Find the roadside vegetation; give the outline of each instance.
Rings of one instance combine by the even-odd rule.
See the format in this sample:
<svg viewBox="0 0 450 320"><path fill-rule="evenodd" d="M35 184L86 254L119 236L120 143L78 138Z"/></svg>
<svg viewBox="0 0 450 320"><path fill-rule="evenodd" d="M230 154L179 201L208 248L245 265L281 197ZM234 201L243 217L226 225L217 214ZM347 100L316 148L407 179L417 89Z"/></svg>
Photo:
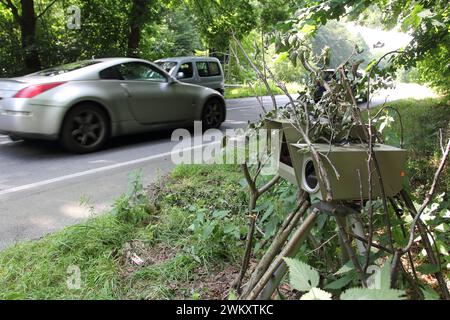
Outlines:
<svg viewBox="0 0 450 320"><path fill-rule="evenodd" d="M246 213L248 209L247 187L239 167L230 165L180 165L170 175L161 177L156 183L144 187L138 174L130 180L129 191L117 200L108 212L99 214L85 222L44 237L39 240L20 243L0 253L0 299L220 299L235 298L235 293L230 286L239 271L247 229ZM450 106L447 99L442 99L402 100L389 104L398 108L403 120L405 146L409 151L408 174L412 182L414 198L423 199L423 186L431 182L439 150L438 128L450 128ZM283 180L261 198L255 210L261 214L255 252L258 256L285 217L295 207L297 188ZM448 171L440 184L440 194L427 212L428 218L424 220L433 233L448 276L450 261L448 253L448 215L450 204L447 191L450 181ZM299 259L330 275L330 270L337 271L334 261L322 261L314 255L310 244L304 244L298 255ZM377 123L378 128L383 125L387 143L400 144L399 123L394 114L389 113ZM437 285L427 276L434 271L417 260L423 293L426 298L439 298L433 288ZM356 286L358 280L347 275L340 280L329 281L327 290L338 296L341 288ZM318 220L318 228L322 230L317 239L321 241L335 230L328 230L326 217ZM279 294L285 298L296 298L289 289L287 276ZM74 267L80 270L80 288L69 288L75 274ZM340 250L329 246L327 250ZM419 254L418 259L425 258Z"/></svg>
<svg viewBox="0 0 450 320"><path fill-rule="evenodd" d="M242 85L233 87L229 87L225 89L225 98L228 99L249 97L253 97L258 96L258 97L267 96L271 94L264 85L258 83L254 85ZM286 86L288 90L291 95L295 95L305 87L303 85L296 82L288 83L287 82ZM282 95L284 94L282 90L271 81L270 86L271 91L275 95Z"/></svg>

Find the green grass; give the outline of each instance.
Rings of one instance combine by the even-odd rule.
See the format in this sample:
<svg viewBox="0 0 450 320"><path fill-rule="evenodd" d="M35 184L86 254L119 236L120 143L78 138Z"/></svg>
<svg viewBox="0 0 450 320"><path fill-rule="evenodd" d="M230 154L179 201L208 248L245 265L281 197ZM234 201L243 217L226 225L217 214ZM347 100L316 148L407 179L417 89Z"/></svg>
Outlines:
<svg viewBox="0 0 450 320"><path fill-rule="evenodd" d="M200 268L208 268L214 265L229 265L237 262L242 252L242 244L239 238L225 243L219 234L217 239L203 238L188 228L196 218L197 211L213 212L217 210L229 210L229 221L237 226L245 225L242 209L246 207L245 196L239 183L240 174L235 166L178 166L169 179L166 179L156 196L150 203L146 197L134 204L127 195L117 200L114 210L84 223L66 228L59 232L46 236L42 240L23 242L0 253L0 299L138 299L142 298L165 299L180 297L190 298L192 293L181 290L173 291L168 288L177 284L183 288L197 277L196 270ZM148 251L158 244L174 251L172 256L166 260L128 272L126 277L122 276L123 271L123 246L132 241L139 241ZM66 283L68 276L67 271L70 266L77 266L81 272L81 289L77 290L69 289ZM134 220L130 217L141 217Z"/></svg>
<svg viewBox="0 0 450 320"><path fill-rule="evenodd" d="M404 131L404 146L408 151L408 173L412 186L412 190L422 197L425 191L422 186L430 186L441 156L439 137L439 129L443 130L445 142L450 138L450 103L449 98L441 98L411 99L398 100L387 104L397 109L401 115ZM401 129L400 122L396 113L392 111L387 112L395 119L388 127L383 130L383 135L387 144L391 144L396 146L400 146ZM444 170L439 187L440 192L448 191L450 188L450 174L449 170ZM380 108L376 108L372 113L373 116Z"/></svg>
<svg viewBox="0 0 450 320"><path fill-rule="evenodd" d="M259 83L253 87L253 89L249 86L244 84L240 87L225 88L225 98L228 99L248 97L253 97L257 95L260 96L265 96L269 95L267 88L262 84ZM303 89L302 85L298 83L287 83L286 86L290 94L296 94ZM270 86L272 91L275 95L284 95L283 91L274 84L275 83L270 82Z"/></svg>

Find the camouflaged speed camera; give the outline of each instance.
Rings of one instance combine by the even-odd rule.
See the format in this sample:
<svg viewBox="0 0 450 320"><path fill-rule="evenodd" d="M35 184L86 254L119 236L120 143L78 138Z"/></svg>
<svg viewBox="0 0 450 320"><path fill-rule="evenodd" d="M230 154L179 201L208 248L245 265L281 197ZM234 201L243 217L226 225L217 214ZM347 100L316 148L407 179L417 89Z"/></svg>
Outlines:
<svg viewBox="0 0 450 320"><path fill-rule="evenodd" d="M280 177L294 184L298 183L294 168L293 167L291 158L291 154L293 150L292 144L302 142L300 133L293 126L291 121L286 119L270 119L266 118L266 127L269 132L269 136L271 140L272 138L273 130L278 130L278 148L279 154L278 169L278 173Z"/></svg>
<svg viewBox="0 0 450 320"><path fill-rule="evenodd" d="M333 200L356 200L368 198L368 172L367 165L368 153L366 144L351 144L342 146L338 146L325 144L314 144L315 149L320 153L327 155L330 161L324 159L323 164L327 173L330 181ZM401 191L403 183L405 160L406 162L406 150L382 144L374 144L374 150L379 166L386 194L389 197L394 196ZM326 198L326 192L323 181L319 178L317 169L318 167L310 152L309 147L305 144L292 144L292 161L298 184L302 189L322 200ZM372 179L372 198L381 197L380 182L375 172ZM339 174L338 178L335 172L335 170ZM333 164L334 168L331 166L330 162Z"/></svg>

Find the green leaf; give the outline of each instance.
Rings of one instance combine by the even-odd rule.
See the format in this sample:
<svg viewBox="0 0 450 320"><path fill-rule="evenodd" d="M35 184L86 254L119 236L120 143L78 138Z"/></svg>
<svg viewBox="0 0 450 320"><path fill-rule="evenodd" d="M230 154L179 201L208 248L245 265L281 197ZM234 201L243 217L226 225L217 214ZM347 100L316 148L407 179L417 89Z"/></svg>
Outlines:
<svg viewBox="0 0 450 320"><path fill-rule="evenodd" d="M340 289L347 285L349 283L354 279L355 279L356 273L352 272L353 273L346 273L345 275L338 279L332 282L328 283L325 287L325 289L336 290Z"/></svg>
<svg viewBox="0 0 450 320"><path fill-rule="evenodd" d="M331 300L332 295L330 293L315 287L305 294L301 296L300 300Z"/></svg>
<svg viewBox="0 0 450 320"><path fill-rule="evenodd" d="M260 220L260 223L262 223L267 220L267 219L274 211L274 206L271 204L265 212Z"/></svg>
<svg viewBox="0 0 450 320"><path fill-rule="evenodd" d="M283 61L287 58L288 58L289 54L288 52L283 52L279 54L277 58L278 59L275 59L274 63L279 63Z"/></svg>
<svg viewBox="0 0 450 320"><path fill-rule="evenodd" d="M347 273L353 270L353 264L351 262L347 262L349 263L344 264L339 270L334 273L334 275L340 275L346 273Z"/></svg>
<svg viewBox="0 0 450 320"><path fill-rule="evenodd" d="M315 287L317 287L319 283L319 273L309 265L301 261L290 258L284 258L284 260L288 266L289 270L290 279L290 283L293 288L299 291L308 291Z"/></svg>
<svg viewBox="0 0 450 320"><path fill-rule="evenodd" d="M380 275L380 288L376 288L379 289L389 289L390 287L391 277L390 273L391 259L388 259L381 268L378 272Z"/></svg>
<svg viewBox="0 0 450 320"><path fill-rule="evenodd" d="M417 268L417 272L418 271L423 274L432 274L438 272L440 269L438 265L427 264L423 264Z"/></svg>
<svg viewBox="0 0 450 320"><path fill-rule="evenodd" d="M209 238L211 235L215 227L215 224L211 223L209 224L207 224L203 230L202 236L205 240Z"/></svg>
<svg viewBox="0 0 450 320"><path fill-rule="evenodd" d="M316 30L317 27L315 25L305 24L301 29L300 31L303 33L308 35L312 33Z"/></svg>
<svg viewBox="0 0 450 320"><path fill-rule="evenodd" d="M426 300L439 300L440 298L439 294L434 290L431 288L427 286L423 287L425 288L421 288L422 293L423 293L425 301Z"/></svg>
<svg viewBox="0 0 450 320"><path fill-rule="evenodd" d="M416 15L423 19L425 18L429 18L434 16L436 15L429 10L430 9L427 9L423 10Z"/></svg>
<svg viewBox="0 0 450 320"><path fill-rule="evenodd" d="M343 300L403 300L405 294L402 290L388 289L378 289L356 288L352 288L347 290L341 295L340 299Z"/></svg>
<svg viewBox="0 0 450 320"><path fill-rule="evenodd" d="M220 211L215 211L212 216L214 218L221 219L227 216L230 211L228 210L224 210Z"/></svg>
<svg viewBox="0 0 450 320"><path fill-rule="evenodd" d="M228 296L227 300L237 300L237 295L235 291L234 290L230 290L229 294L228 292Z"/></svg>

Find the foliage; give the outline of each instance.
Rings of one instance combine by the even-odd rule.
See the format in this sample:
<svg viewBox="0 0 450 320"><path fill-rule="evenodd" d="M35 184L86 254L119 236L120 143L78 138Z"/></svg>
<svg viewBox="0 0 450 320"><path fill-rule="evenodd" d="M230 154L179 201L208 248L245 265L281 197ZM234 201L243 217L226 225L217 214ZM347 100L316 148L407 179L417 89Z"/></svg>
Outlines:
<svg viewBox="0 0 450 320"><path fill-rule="evenodd" d="M290 282L292 288L302 292L306 292L299 300L331 300L331 294L318 288L320 275L319 272L307 264L298 260L287 258L284 259L289 268ZM389 264L386 264L375 273L374 277L381 276L380 274L384 273L384 281L381 283L379 288L351 288L342 293L340 297L341 300L400 300L405 293L400 290L390 289L389 286L390 281Z"/></svg>
<svg viewBox="0 0 450 320"><path fill-rule="evenodd" d="M329 68L336 68L344 61L351 56L356 45L362 53L357 57L363 61L360 67L366 67L372 58L369 48L362 38L353 36L348 30L348 26L333 20L327 23L326 25L320 26L311 41L314 54L319 55L325 47L330 47L330 59Z"/></svg>
<svg viewBox="0 0 450 320"><path fill-rule="evenodd" d="M151 209L148 202L148 198L145 192L142 182L142 172L135 172L132 176L132 178L129 182L128 191L118 199L115 201L114 206L111 212L120 221L127 224L136 224L145 222L151 213Z"/></svg>
<svg viewBox="0 0 450 320"><path fill-rule="evenodd" d="M437 167L441 152L439 146L440 142L439 133L441 129L443 133L443 142L450 137L450 107L448 98L429 98L420 100L411 98L390 103L388 105L398 110L400 114L404 132L404 146L408 151L408 176L412 186L412 191L420 198L424 196L424 191L423 186L429 185L432 181L433 175ZM384 114L395 120L383 130L386 143L399 147L401 138L401 129L400 120L395 112L390 109L385 109ZM442 180L438 192L443 192L450 189L450 176L448 171L443 173ZM376 121L376 127L380 128L382 121ZM371 112L374 116L381 107L375 109Z"/></svg>
<svg viewBox="0 0 450 320"><path fill-rule="evenodd" d="M223 52L227 50L231 33L235 33L240 38L250 31L254 28L255 13L254 8L249 1L241 0L185 0L186 5L194 12L195 20L202 34L210 45L210 48L214 48L216 51Z"/></svg>
<svg viewBox="0 0 450 320"><path fill-rule="evenodd" d="M189 290L173 292L168 287L179 284L181 288L192 286L200 276L199 269L206 270L218 266L222 268L235 262L241 252L242 243L235 231L246 226L239 213L246 209L245 196L239 185L239 172L235 166L181 166L176 168L171 177L162 179L155 184L153 196L149 198L147 189L142 189L139 178L130 183L129 192L116 201L111 211L77 225L69 227L36 241L23 242L0 252L0 299L128 299L189 297L193 294ZM144 251L161 253L152 248L159 247L167 249L167 259L137 267L127 277L122 276L130 266L124 266L125 253L124 248L131 243L140 243ZM220 216L227 212L229 223L217 226L226 238L213 236L217 231L212 232L208 238L202 238L209 222L198 224L197 212L206 212L216 217L215 223L222 221ZM69 289L66 284L69 266L78 266L81 272L81 288L77 290ZM210 186L199 190L198 185ZM198 228L188 228L194 223ZM229 229L235 230L228 234Z"/></svg>
<svg viewBox="0 0 450 320"><path fill-rule="evenodd" d="M196 50L202 50L203 46L198 28L192 19L190 10L181 7L168 10L164 16L160 24L152 25L147 26L143 31L143 37L141 47L141 56L151 60L156 60L164 57L179 56L192 56Z"/></svg>
<svg viewBox="0 0 450 320"><path fill-rule="evenodd" d="M316 32L319 26L326 25L328 21L345 17L350 20L360 20L370 16L369 12L376 7L382 12L381 21L385 28L392 29L400 23L402 31L412 35L412 40L404 49L404 54L398 56L393 59L394 67L404 67L408 68L418 65L422 78L445 91L447 87L449 67L447 63L450 59L448 48L450 40L448 29L450 16L448 2L444 0L422 1L393 0L387 2L383 0L373 1L364 0L324 1L316 1L302 1L294 17L286 21L280 29L288 39L303 39L305 35L310 35Z"/></svg>
<svg viewBox="0 0 450 320"><path fill-rule="evenodd" d="M267 96L268 94L266 87L260 84L261 83L252 84L252 88L248 85L243 84L238 87L234 86L232 87L226 88L225 93L225 98L228 99L249 97L260 96ZM290 93L294 95L298 94L304 87L303 85L293 82L295 83L287 83L286 85ZM281 95L283 94L282 90L277 87L273 82L269 82L270 86L273 93L277 95Z"/></svg>

